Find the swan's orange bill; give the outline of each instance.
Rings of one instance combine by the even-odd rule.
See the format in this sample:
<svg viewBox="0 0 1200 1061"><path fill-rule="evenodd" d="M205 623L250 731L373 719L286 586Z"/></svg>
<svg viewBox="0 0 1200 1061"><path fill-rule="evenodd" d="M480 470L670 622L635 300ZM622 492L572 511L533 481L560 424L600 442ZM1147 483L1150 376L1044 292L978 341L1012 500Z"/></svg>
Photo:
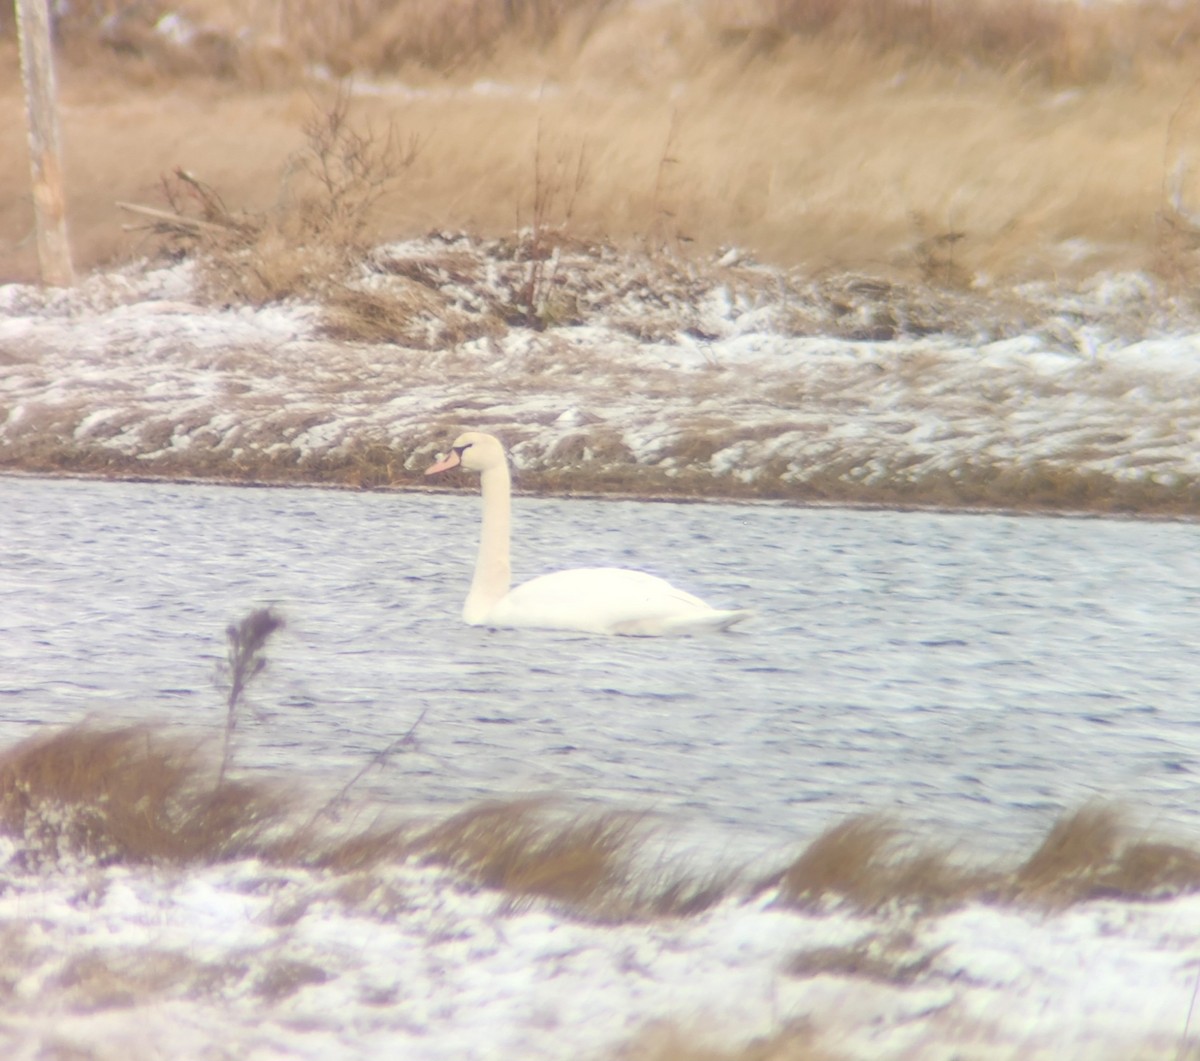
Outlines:
<svg viewBox="0 0 1200 1061"><path fill-rule="evenodd" d="M457 466L461 463L461 458L459 452L451 451L448 455L426 469L424 475L432 475L449 469Z"/></svg>

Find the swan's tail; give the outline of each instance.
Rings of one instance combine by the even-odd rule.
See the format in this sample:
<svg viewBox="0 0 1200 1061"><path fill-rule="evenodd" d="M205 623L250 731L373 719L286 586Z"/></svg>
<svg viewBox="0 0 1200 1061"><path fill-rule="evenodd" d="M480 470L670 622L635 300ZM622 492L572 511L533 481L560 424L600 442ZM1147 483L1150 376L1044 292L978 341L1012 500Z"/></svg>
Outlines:
<svg viewBox="0 0 1200 1061"><path fill-rule="evenodd" d="M749 609L732 609L730 610L716 610L713 616L706 617L699 629L723 631L727 630L736 624L753 616L754 612Z"/></svg>
<svg viewBox="0 0 1200 1061"><path fill-rule="evenodd" d="M611 629L611 633L635 636L673 635L686 635L727 630L735 624L753 616L754 612L747 609L725 610L709 609L682 616L645 618L617 624Z"/></svg>

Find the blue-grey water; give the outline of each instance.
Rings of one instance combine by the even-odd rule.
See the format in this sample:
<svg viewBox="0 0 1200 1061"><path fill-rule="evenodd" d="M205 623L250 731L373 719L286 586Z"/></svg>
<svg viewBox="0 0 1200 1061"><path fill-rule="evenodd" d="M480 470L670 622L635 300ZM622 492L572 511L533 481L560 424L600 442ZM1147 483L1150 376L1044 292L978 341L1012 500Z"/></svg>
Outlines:
<svg viewBox="0 0 1200 1061"><path fill-rule="evenodd" d="M402 750L360 784L370 794L402 807L455 806L481 798L550 793L595 805L648 809L743 845L804 840L853 811L892 811L923 835L970 839L987 848L1024 846L1060 814L1096 798L1122 803L1147 825L1200 836L1200 549L1200 528L1182 523L1023 518L621 501L517 499L514 572L518 580L561 567L608 563L651 570L721 606L752 606L757 617L728 634L686 639L635 639L468 628L458 618L478 543L476 495L374 493L0 478L0 746L41 731L46 724L147 719L219 733L225 711L217 674L226 626L257 606L274 605L289 623L269 648L270 666L252 687L238 746L238 767L294 777L310 788L335 790L423 714L416 748Z"/></svg>

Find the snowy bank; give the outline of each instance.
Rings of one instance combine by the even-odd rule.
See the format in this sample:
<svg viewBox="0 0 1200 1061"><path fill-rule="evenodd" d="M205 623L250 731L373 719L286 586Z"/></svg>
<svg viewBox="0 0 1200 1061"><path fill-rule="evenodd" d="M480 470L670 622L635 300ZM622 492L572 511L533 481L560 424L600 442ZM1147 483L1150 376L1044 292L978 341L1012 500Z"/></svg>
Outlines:
<svg viewBox="0 0 1200 1061"><path fill-rule="evenodd" d="M1200 505L1200 318L1141 275L1099 279L1086 290L937 291L863 277L805 277L755 264L732 252L703 265L590 245L563 245L536 259L518 242L439 235L377 249L335 303L215 304L195 263L97 274L70 292L0 287L0 461L7 469L406 485L459 429L478 426L504 435L526 489L594 491L921 504L1070 508L1196 514Z"/></svg>

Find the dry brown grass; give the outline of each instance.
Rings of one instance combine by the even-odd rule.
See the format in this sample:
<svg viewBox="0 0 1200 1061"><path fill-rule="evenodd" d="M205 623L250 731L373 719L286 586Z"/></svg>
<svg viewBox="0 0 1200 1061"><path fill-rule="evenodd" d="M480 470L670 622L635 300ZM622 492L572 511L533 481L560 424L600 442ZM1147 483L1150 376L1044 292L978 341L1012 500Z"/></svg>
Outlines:
<svg viewBox="0 0 1200 1061"><path fill-rule="evenodd" d="M236 4L226 0L192 0L181 5L116 1L67 7L55 24L61 40L80 51L99 49L177 74L203 71L221 77L254 76L319 62L340 73L417 68L445 72L503 57L514 49L575 52L612 16L620 17L627 6L614 0L366 0L350 5L331 5L312 0ZM1013 70L1057 84L1072 84L1128 75L1140 66L1194 52L1200 39L1200 15L1189 5L1148 0L1138 5L1047 4L1038 0L707 0L687 13L709 38L753 54L776 51L792 39L816 39L828 49L851 43L884 55L899 54L908 62L939 64L951 68ZM178 13L193 29L189 40L154 30L165 16Z"/></svg>
<svg viewBox="0 0 1200 1061"><path fill-rule="evenodd" d="M412 349L447 349L479 337L499 334L503 326L498 317L472 317L457 311L426 289L413 284L389 284L385 290L369 290L341 285L323 301L323 333L333 339L369 343L396 343Z"/></svg>
<svg viewBox="0 0 1200 1061"><path fill-rule="evenodd" d="M910 906L923 911L935 911L975 901L1057 907L1100 898L1155 900L1200 889L1200 854L1188 848L1135 836L1118 811L1105 807L1086 807L1059 820L1033 854L1014 867L972 865L946 851L918 845L887 821L874 816L855 817L829 828L777 877L764 883L778 890L780 902L811 909L842 903L865 911L891 906Z"/></svg>
<svg viewBox="0 0 1200 1061"><path fill-rule="evenodd" d="M906 840L895 826L877 817L855 817L832 827L815 840L783 873L776 883L783 903L805 907L819 906L832 899L869 911L893 904L911 904L933 909L959 904L984 892L992 880L991 875L954 863L946 852L923 849Z"/></svg>
<svg viewBox="0 0 1200 1061"><path fill-rule="evenodd" d="M193 862L236 857L256 849L285 813L286 797L268 786L230 779L216 785L216 770L197 742L170 738L148 726L102 730L82 725L23 742L0 756L0 829L23 840L22 859L34 865L72 856L102 863Z"/></svg>
<svg viewBox="0 0 1200 1061"><path fill-rule="evenodd" d="M111 729L77 726L26 741L0 754L0 829L18 841L17 863L32 871L61 860L82 859L101 864L203 864L250 856L286 865L312 865L353 877L407 859L444 867L465 881L501 893L512 903L548 902L572 916L619 921L692 916L743 890L740 866L720 874L698 874L679 867L649 865L638 857L651 837L651 822L643 815L612 812L567 813L549 801L511 801L477 805L439 822L415 820L356 824L357 814L343 821L309 809L280 787L242 778L220 779L211 745L169 736L147 725ZM974 902L1055 908L1098 899L1157 900L1200 890L1200 853L1184 846L1137 836L1113 809L1088 807L1058 821L1031 856L1011 866L981 866L916 842L887 821L872 817L851 818L828 829L778 873L751 886L751 893L773 892L780 904L807 909L906 910L929 914ZM836 970L897 981L920 975L922 958L890 935L852 948L797 956L797 975Z"/></svg>
<svg viewBox="0 0 1200 1061"><path fill-rule="evenodd" d="M1153 899L1196 890L1200 885L1200 853L1169 843L1133 838L1118 812L1106 807L1087 807L1057 822L1037 850L1011 874L1006 884L1007 893L1020 901L1047 905L1063 905L1100 898Z"/></svg>
<svg viewBox="0 0 1200 1061"><path fill-rule="evenodd" d="M514 48L543 48L565 33L580 36L611 6L612 0L361 0L353 4L330 4L315 0L253 0L248 4L223 0L192 0L178 5L159 0L119 2L74 6L56 23L61 38L81 56L105 51L137 65L146 77L153 71L165 71L175 76L203 74L257 82L298 76L308 64L322 64L341 76L354 71L376 71L408 67L445 72L473 66ZM193 35L186 40L156 31L164 16L182 17Z"/></svg>
<svg viewBox="0 0 1200 1061"><path fill-rule="evenodd" d="M693 915L724 899L732 890L738 872L700 875L666 869L656 873L635 865L635 854L650 836L650 823L644 815L625 812L606 812L564 816L544 801L513 801L475 806L411 838L408 851L426 862L446 866L489 888L496 889L515 901L547 900L576 915L605 921Z"/></svg>
<svg viewBox="0 0 1200 1061"><path fill-rule="evenodd" d="M857 42L881 54L901 53L912 61L964 68L1014 69L1052 84L1072 84L1129 75L1139 64L1160 62L1196 48L1200 35L1200 15L1191 6L1152 1L1134 6L1118 4L1050 4L1037 0L736 0L717 0L715 7L726 19L731 33L739 30L761 46L771 47L787 36L813 37L829 42Z"/></svg>
<svg viewBox="0 0 1200 1061"><path fill-rule="evenodd" d="M423 859L454 869L488 887L518 898L535 896L580 905L581 898L614 894L627 888L629 869L625 861L632 842L643 822L639 816L615 814L574 818L559 822L547 821L544 805L507 802L481 805L458 814L421 835L413 844Z"/></svg>
<svg viewBox="0 0 1200 1061"><path fill-rule="evenodd" d="M423 145L398 194L381 197L364 234L373 242L439 226L496 235L533 222L551 186L577 234L705 250L736 242L777 261L900 273L956 286L1020 276L1072 277L1115 266L1154 267L1172 275L1195 276L1198 253L1190 241L1200 206L1195 167L1197 16L1195 5L875 0L715 0L698 8L587 0L443 5L421 0L319 6L308 0L250 6L196 0L186 11L213 30L200 44L181 49L150 28L165 6L79 5L75 23L63 23L64 124L72 231L84 266L132 252L137 245L121 233L112 200L148 201L161 175L182 166L247 211L269 210L311 104L298 90L306 64L321 58L334 69L397 73L426 94L360 99L363 121L396 120ZM0 103L0 258L0 278L31 276L30 212L19 95L11 79ZM270 249L282 276L264 267L247 290L257 298L340 263L284 261L297 235L284 225ZM480 77L513 89L490 95L469 90ZM99 14L122 13L99 34Z"/></svg>
<svg viewBox="0 0 1200 1061"><path fill-rule="evenodd" d="M578 916L611 919L694 914L729 892L729 880L667 872L651 880L633 870L632 858L647 830L642 815L607 813L564 816L547 803L521 801L478 805L433 825L416 820L344 826L321 810L314 814L279 787L222 775L210 744L169 737L149 726L103 729L78 725L24 742L0 756L0 829L20 841L19 862L31 871L60 860L82 859L102 864L202 864L249 856L291 864L314 865L349 875L410 858L447 868L467 880L504 894L514 902L548 900Z"/></svg>

